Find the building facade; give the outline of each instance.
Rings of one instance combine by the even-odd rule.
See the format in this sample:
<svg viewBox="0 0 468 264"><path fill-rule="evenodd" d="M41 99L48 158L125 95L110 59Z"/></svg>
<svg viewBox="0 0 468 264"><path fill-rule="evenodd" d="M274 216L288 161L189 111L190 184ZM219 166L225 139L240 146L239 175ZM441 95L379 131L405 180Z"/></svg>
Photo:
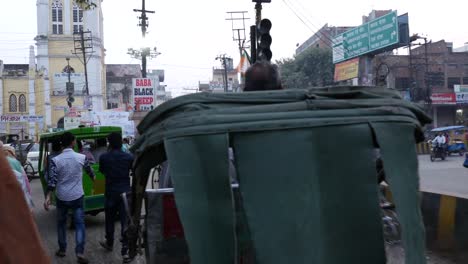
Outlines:
<svg viewBox="0 0 468 264"><path fill-rule="evenodd" d="M426 45L423 43L415 43L416 48L411 49L411 55L386 55L376 56L373 61L375 76L379 75L379 66L384 65L388 70L388 74L385 81L386 87L394 87L402 92L405 97L415 101L421 102L427 105L430 101L430 111L433 117L433 126L437 127L451 125L468 125L468 53L463 49L453 49L453 43L442 41L430 42ZM455 50L459 50L462 52L455 52Z"/></svg>
<svg viewBox="0 0 468 264"><path fill-rule="evenodd" d="M332 40L337 36L353 28L348 26L342 27L328 26L328 24L326 24L321 28L313 35L303 43L297 47L296 51L296 55L300 54L306 50L311 47L321 48L325 48L332 49Z"/></svg>
<svg viewBox="0 0 468 264"><path fill-rule="evenodd" d="M47 84L42 72L38 72L36 69L34 47L30 46L29 64L4 64L0 59L0 135L5 134L15 134L22 138L37 138L39 132L47 130L45 112L46 109L45 102L44 90Z"/></svg>
<svg viewBox="0 0 468 264"><path fill-rule="evenodd" d="M46 121L46 127L51 128L59 126L64 114L64 110L67 106L65 86L68 81L68 70L72 71L71 80L74 84L75 89L73 105L77 107L89 108L95 111L101 111L105 109L105 96L106 92L105 77L103 27L103 19L101 7L102 0L92 0L97 6L92 10L84 10L72 0L37 0L37 35L35 39L37 48L37 64L36 69L40 74L44 84L43 91L44 114ZM89 98L86 93L85 84L83 58L80 48L86 48L87 53L87 66ZM83 38L78 32L84 31ZM69 57L69 68L67 61Z"/></svg>
<svg viewBox="0 0 468 264"><path fill-rule="evenodd" d="M132 78L142 78L141 68L139 64L107 64L106 67L106 109L118 109L126 111L132 108L131 96L132 90Z"/></svg>

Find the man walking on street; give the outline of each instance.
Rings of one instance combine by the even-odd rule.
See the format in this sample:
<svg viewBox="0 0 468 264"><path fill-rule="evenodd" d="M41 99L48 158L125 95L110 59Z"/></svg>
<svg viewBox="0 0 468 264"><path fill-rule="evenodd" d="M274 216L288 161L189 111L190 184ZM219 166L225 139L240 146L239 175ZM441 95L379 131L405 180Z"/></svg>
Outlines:
<svg viewBox="0 0 468 264"><path fill-rule="evenodd" d="M121 226L122 246L121 253L123 258L123 262L127 263L131 261L128 254L128 241L125 232L127 225L126 213L124 205L120 195L130 191L130 172L133 161L133 155L126 153L122 150L122 136L118 133L111 133L108 137L110 151L102 155L99 160L100 170L104 175L106 180L105 187L105 214L106 236L106 240L100 242L100 245L108 251L112 251L113 249L115 222L118 213L120 217Z"/></svg>
<svg viewBox="0 0 468 264"><path fill-rule="evenodd" d="M85 235L84 212L84 207L83 200L84 194L82 182L83 172L83 167L94 182L95 175L89 164L89 162L83 154L76 153L73 149L76 143L75 136L69 132L65 132L62 137L62 145L64 148L62 153L53 158L51 162L50 174L48 178L48 190L44 204L45 210L48 210L51 203L51 193L55 190L56 197L57 217L57 228L59 249L55 255L59 257L65 257L67 244L66 241L66 223L68 211L72 209L75 228L75 233L76 245L75 252L77 257L78 263L88 263L89 261L84 257Z"/></svg>

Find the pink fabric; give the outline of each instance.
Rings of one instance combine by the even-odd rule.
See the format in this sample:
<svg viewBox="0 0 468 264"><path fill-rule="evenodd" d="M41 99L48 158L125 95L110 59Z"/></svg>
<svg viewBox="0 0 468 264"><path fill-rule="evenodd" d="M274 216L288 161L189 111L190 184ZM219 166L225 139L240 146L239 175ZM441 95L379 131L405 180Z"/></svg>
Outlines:
<svg viewBox="0 0 468 264"><path fill-rule="evenodd" d="M31 193L31 189L30 185L29 180L25 172L23 170L22 176L23 174L23 180L25 183L25 185L29 194L32 195Z"/></svg>

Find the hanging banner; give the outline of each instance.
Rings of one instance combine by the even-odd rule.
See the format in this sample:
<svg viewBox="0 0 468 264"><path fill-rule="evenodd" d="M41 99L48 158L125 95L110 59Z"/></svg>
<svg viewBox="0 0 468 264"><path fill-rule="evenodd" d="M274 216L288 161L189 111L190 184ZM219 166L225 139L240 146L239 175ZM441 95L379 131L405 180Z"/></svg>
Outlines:
<svg viewBox="0 0 468 264"><path fill-rule="evenodd" d="M53 82L53 88L52 95L55 96L65 96L67 95L66 88L66 84L68 81L68 73L56 73L52 76ZM83 73L70 73L70 82L74 83L74 95L82 95L84 94L85 86L85 77Z"/></svg>
<svg viewBox="0 0 468 264"><path fill-rule="evenodd" d="M0 122L3 123L11 123L28 122L32 123L39 122L43 122L43 116L29 115L1 115L0 118Z"/></svg>

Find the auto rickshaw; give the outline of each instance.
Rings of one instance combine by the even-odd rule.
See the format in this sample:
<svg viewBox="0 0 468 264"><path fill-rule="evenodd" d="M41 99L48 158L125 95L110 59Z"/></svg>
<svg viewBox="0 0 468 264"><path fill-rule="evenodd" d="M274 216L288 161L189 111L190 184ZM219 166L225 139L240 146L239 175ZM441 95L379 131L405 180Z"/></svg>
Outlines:
<svg viewBox="0 0 468 264"><path fill-rule="evenodd" d="M139 137L132 148L135 155L134 174L132 188L132 222L129 227L130 255L135 256L140 250L138 245L145 245L146 263L171 263L214 264L225 263L248 264L316 263L325 264L386 264L381 211L377 184L376 161L377 149L380 153L401 225L406 264L426 264L424 230L420 209L417 159L415 143L425 140L421 128L432 121L421 106L402 100L397 91L374 87L339 87L316 89L301 89L222 94L200 93L178 97L159 106L147 114L138 127ZM169 170L168 177L158 179L158 188L147 191L148 179L157 165ZM145 220L143 227L141 221L143 203L146 209ZM145 243L138 243L140 234L145 238Z"/></svg>
<svg viewBox="0 0 468 264"><path fill-rule="evenodd" d="M79 140L85 142L91 143L97 140L106 138L110 133L115 132L122 133L121 127L101 126L95 127L82 127L53 133L49 133L40 135L39 174L44 193L45 195L47 191L46 171L49 166L48 161L48 156L50 155L52 146L51 142L55 140L60 140L61 136L66 132L70 132L75 136L77 141ZM84 204L84 213L95 215L104 210L105 179L103 174L99 172L99 164L97 160L96 163L92 164L91 166L96 176L94 183L84 170L83 173ZM74 151L78 151L77 146ZM53 205L55 205L55 201L53 200Z"/></svg>

